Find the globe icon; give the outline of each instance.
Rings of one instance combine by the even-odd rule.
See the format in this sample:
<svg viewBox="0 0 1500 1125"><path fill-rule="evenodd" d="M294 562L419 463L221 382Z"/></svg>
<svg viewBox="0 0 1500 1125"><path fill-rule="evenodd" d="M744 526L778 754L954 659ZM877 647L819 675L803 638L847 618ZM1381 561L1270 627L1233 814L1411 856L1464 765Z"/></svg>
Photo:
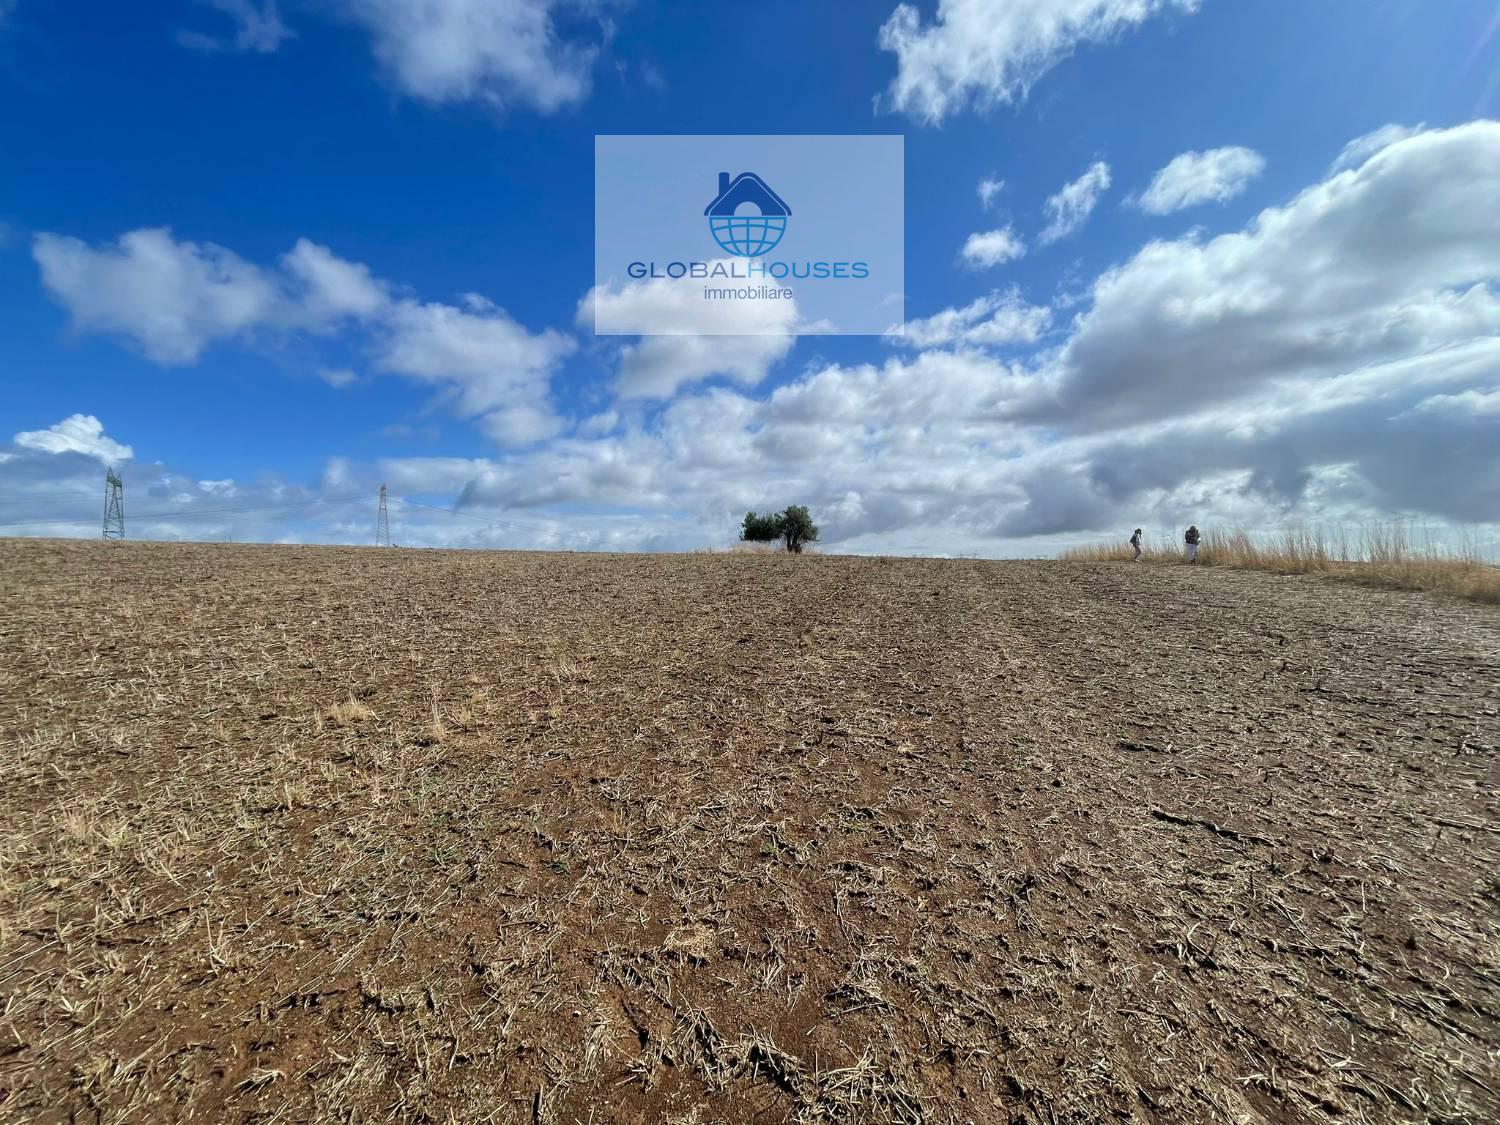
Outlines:
<svg viewBox="0 0 1500 1125"><path fill-rule="evenodd" d="M774 215L736 215L732 216L710 216L711 233L719 246L730 254L745 257L757 257L769 253L780 241L786 229L786 217Z"/></svg>

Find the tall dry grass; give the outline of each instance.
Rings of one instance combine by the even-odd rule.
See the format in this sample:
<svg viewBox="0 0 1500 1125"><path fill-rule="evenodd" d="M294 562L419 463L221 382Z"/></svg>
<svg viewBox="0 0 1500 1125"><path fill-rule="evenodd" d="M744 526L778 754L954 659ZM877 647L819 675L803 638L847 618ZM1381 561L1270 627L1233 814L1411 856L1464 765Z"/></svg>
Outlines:
<svg viewBox="0 0 1500 1125"><path fill-rule="evenodd" d="M1198 555L1198 565L1239 567L1285 574L1317 574L1379 587L1431 591L1482 602L1500 603L1500 568L1488 563L1472 538L1456 545L1424 535L1419 539L1405 523L1363 526L1353 533L1347 528L1294 528L1259 536L1240 530L1204 532ZM1130 561L1133 553L1127 541L1065 550L1059 557L1068 561ZM1169 536L1143 546L1143 563L1186 563L1184 546Z"/></svg>
<svg viewBox="0 0 1500 1125"><path fill-rule="evenodd" d="M725 547L704 546L692 549L689 553L710 555L727 554L783 555L788 553L780 542L758 542L736 541ZM801 553L815 555L824 553L817 545L803 545Z"/></svg>

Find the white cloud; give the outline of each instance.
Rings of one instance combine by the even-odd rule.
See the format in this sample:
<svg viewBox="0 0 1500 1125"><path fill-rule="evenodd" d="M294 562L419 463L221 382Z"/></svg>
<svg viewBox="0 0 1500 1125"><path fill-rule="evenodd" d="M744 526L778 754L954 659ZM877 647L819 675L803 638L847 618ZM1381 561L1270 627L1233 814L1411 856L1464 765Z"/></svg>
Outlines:
<svg viewBox="0 0 1500 1125"><path fill-rule="evenodd" d="M372 278L367 267L337 258L326 248L302 238L281 260L282 271L266 270L215 244L176 240L169 228L145 228L125 233L114 244L94 248L75 238L41 232L33 239L33 253L46 288L71 312L75 328L126 337L156 362L172 365L193 364L211 344L243 337L257 330L326 330L345 317L367 319L378 315L388 304L385 286Z"/></svg>
<svg viewBox="0 0 1500 1125"><path fill-rule="evenodd" d="M578 425L577 431L580 436L600 436L608 434L614 430L621 423L621 416L619 412L614 410L606 410L591 416Z"/></svg>
<svg viewBox="0 0 1500 1125"><path fill-rule="evenodd" d="M1040 339L1047 317L1009 289L910 323L907 343L927 350L878 365L810 369L761 401L726 390L678 395L655 425L629 420L560 442L490 470L468 495L475 504L634 503L683 510L726 538L747 506L808 502L839 549L1037 551L1112 528L1346 520L1352 524L1408 512L1436 521L1491 520L1500 500L1494 374L1500 367L1500 219L1482 202L1495 194L1500 126L1485 123L1409 139L1359 170L1316 185L1235 235L1152 244L1098 280L1068 342L1022 366L978 351L980 333Z"/></svg>
<svg viewBox="0 0 1500 1125"><path fill-rule="evenodd" d="M534 336L491 302L475 294L467 294L462 308L436 303L398 302L389 320L389 337L379 354L379 361L385 369L423 379L459 379L468 383L466 408L476 412L498 405L485 380L498 371L544 371L574 347L571 339L549 330Z"/></svg>
<svg viewBox="0 0 1500 1125"><path fill-rule="evenodd" d="M563 423L546 400L508 405L484 415L478 423L490 438L503 447L519 447L533 444L556 436L563 428Z"/></svg>
<svg viewBox="0 0 1500 1125"><path fill-rule="evenodd" d="M1029 504L1002 517L1003 534L1029 534L1106 524L1121 509L1157 508L1178 523L1207 514L1253 527L1268 521L1361 523L1412 515L1455 523L1492 524L1500 493L1500 463L1491 452L1500 435L1498 421L1461 408L1475 402L1469 391L1431 396L1433 387L1459 387L1492 377L1500 358L1500 338L1486 337L1431 354L1411 356L1332 378L1311 378L1266 385L1260 392L1229 407L1188 412L1109 432L1066 438L1029 460L1023 484ZM1072 512L1057 525L1058 510ZM1036 504L1043 495L1056 502Z"/></svg>
<svg viewBox="0 0 1500 1125"><path fill-rule="evenodd" d="M478 295L468 294L463 308L403 300L392 306L385 323L386 337L377 352L377 364L384 370L447 386L454 397L456 409L465 416L481 416L486 433L508 445L523 444L553 435L561 426L549 404L549 381L553 368L577 346L573 338L549 329L535 335L512 319L504 310Z"/></svg>
<svg viewBox="0 0 1500 1125"><path fill-rule="evenodd" d="M746 386L757 385L793 347L798 326L798 311L794 300L704 301L701 280L657 278L593 288L579 304L577 322L582 327L596 327L605 333L649 333L637 342L624 344L620 349L616 389L623 398L668 398L683 386L719 375Z"/></svg>
<svg viewBox="0 0 1500 1125"><path fill-rule="evenodd" d="M920 348L944 347L958 344L972 346L994 346L1012 344L1034 344L1051 325L1053 312L1049 307L1029 305L1022 298L1018 289L1014 287L1007 290L997 290L961 308L950 308L927 318L907 321L901 331L887 336L889 342Z"/></svg>
<svg viewBox="0 0 1500 1125"><path fill-rule="evenodd" d="M501 107L523 102L546 113L580 101L587 95L596 48L560 37L553 21L556 9L589 10L591 3L562 4L555 0L341 0L340 8L371 35L376 56L404 93L428 102L478 101Z"/></svg>
<svg viewBox="0 0 1500 1125"><path fill-rule="evenodd" d="M114 245L95 250L78 239L42 232L33 239L33 252L47 289L68 308L78 329L126 336L136 342L149 357L165 365L194 363L207 344L232 337L284 316L283 297L272 277L224 248L209 243L177 242L166 227L128 231Z"/></svg>
<svg viewBox="0 0 1500 1125"><path fill-rule="evenodd" d="M576 315L579 327L591 327L603 335L681 335L685 336L786 335L799 325L796 301L780 299L729 301L705 300L702 295L703 280L690 277L677 278L658 277L593 287L580 301ZM726 259L715 259L705 264L711 269L734 264Z"/></svg>
<svg viewBox="0 0 1500 1125"><path fill-rule="evenodd" d="M46 287L71 313L75 328L123 336L160 364L192 364L210 344L267 334L326 333L351 326L359 331L353 342L371 351L378 369L440 386L462 416L479 417L486 432L511 444L524 443L555 434L561 425L549 406L549 379L556 365L577 347L571 336L548 329L534 334L480 295L465 295L462 307L393 297L390 285L373 276L368 266L339 258L327 248L302 238L280 260L280 270L265 270L221 247L175 240L167 228L129 231L114 244L94 249L78 239L43 233L35 237L33 251ZM333 386L346 386L357 377L345 367L317 365L313 372Z"/></svg>
<svg viewBox="0 0 1500 1125"><path fill-rule="evenodd" d="M13 441L19 447L54 454L69 452L77 453L108 463L116 463L130 460L134 454L131 447L115 441L105 436L102 423L94 415L74 414L44 430L21 432L14 435Z"/></svg>
<svg viewBox="0 0 1500 1125"><path fill-rule="evenodd" d="M1065 186L1045 201L1045 208L1049 216L1049 223L1038 238L1041 243L1047 244L1072 234L1083 225L1111 183L1111 175L1108 163L1097 161L1088 168L1082 176Z"/></svg>
<svg viewBox="0 0 1500 1125"><path fill-rule="evenodd" d="M940 0L933 24L925 26L915 5L899 3L879 32L879 47L897 54L898 72L886 95L894 109L933 123L972 104L980 108L1023 99L1033 84L1081 44L1108 40L1164 12L1196 12L1199 0Z"/></svg>
<svg viewBox="0 0 1500 1125"><path fill-rule="evenodd" d="M1224 202L1242 193L1251 179L1259 175L1265 167L1265 160L1256 151L1242 147L1223 147L1203 152L1189 151L1179 155L1157 173L1138 201L1141 209L1151 214L1162 215L1207 202Z"/></svg>
<svg viewBox="0 0 1500 1125"><path fill-rule="evenodd" d="M328 330L346 318L368 320L384 314L390 303L386 285L373 278L367 266L340 259L326 248L302 238L281 260L281 271L263 269L214 244L176 240L168 228L146 228L123 234L115 244L94 248L75 238L46 233L35 236L32 249L46 287L71 312L75 328L123 336L137 345L150 358L162 364L191 364L213 343L244 337L255 331Z"/></svg>
<svg viewBox="0 0 1500 1125"><path fill-rule="evenodd" d="M774 365L788 354L795 342L792 336L677 336L646 336L638 343L624 346L621 353L617 389L622 398L668 398L683 386L715 376L721 376L747 387L758 385Z"/></svg>
<svg viewBox="0 0 1500 1125"><path fill-rule="evenodd" d="M265 0L258 4L253 0L198 0L232 17L236 26L232 42L196 31L186 30L178 33L179 44L193 49L206 50L229 49L262 53L276 52L283 40L291 38L293 34L281 21L276 0Z"/></svg>
<svg viewBox="0 0 1500 1125"><path fill-rule="evenodd" d="M1346 143L1330 170L1334 172L1355 168L1362 164L1370 157L1393 144L1425 131L1425 124L1409 127L1394 124L1388 124Z"/></svg>
<svg viewBox="0 0 1500 1125"><path fill-rule="evenodd" d="M367 266L338 258L327 248L303 238L281 260L283 268L301 284L300 303L313 324L326 324L345 316L363 319L375 316L385 308L389 300L387 286L373 278Z"/></svg>
<svg viewBox="0 0 1500 1125"><path fill-rule="evenodd" d="M1147 245L1131 261L1102 275L1092 287L1093 305L1046 376L1049 396L1031 415L1080 427L1118 425L1234 399L1276 380L1334 375L1401 356L1421 354L1466 339L1500 333L1500 297L1492 287L1500 270L1500 123L1484 121L1410 137L1384 149L1356 170L1340 172L1306 189L1284 207L1265 209L1244 231L1202 241L1195 236Z"/></svg>
<svg viewBox="0 0 1500 1125"><path fill-rule="evenodd" d="M980 181L977 187L977 192L982 208L988 209L993 200L1004 187L1006 183L1002 180L986 177Z"/></svg>
<svg viewBox="0 0 1500 1125"><path fill-rule="evenodd" d="M1413 408L1416 413L1452 414L1472 419L1492 417L1500 418L1500 386L1484 389L1472 389L1456 394L1435 395L1422 400Z"/></svg>
<svg viewBox="0 0 1500 1125"><path fill-rule="evenodd" d="M412 318L426 380L474 400L480 425L522 448L492 459L420 458L331 466L320 489L332 499L390 481L398 542L646 549L728 543L746 509L807 502L834 550L1037 554L1114 529L1249 526L1346 521L1352 526L1402 513L1433 522L1473 521L1500 534L1499 392L1500 338L1500 123L1481 122L1407 137L1264 212L1238 232L1154 242L1096 279L1065 325L1009 288L910 322L903 349L877 364L810 364L764 396L733 386L691 386L701 372L734 366L722 350L738 337L675 341L689 352L645 362L632 378L662 371L660 407L616 404L571 431L556 432L543 390L552 358L545 340L483 301L434 316L399 295L366 320L345 314L337 321L383 345L398 337L397 309ZM0 490L12 495L74 472L82 532L97 533L99 460L71 451L52 455L15 443L0 449ZM233 532L369 541L374 503L358 502L353 515L290 531L254 515ZM131 471L128 496L153 487L207 507L205 486L145 467ZM497 356L523 376L493 409L480 392ZM453 495L463 515L423 512L400 504L400 496ZM282 267L277 285L308 323L306 284ZM1009 343L1032 345L1024 361L993 350ZM748 386L761 366L752 356L740 374ZM501 322L496 337L464 318ZM620 352L621 375L639 351ZM181 533L206 533L184 516Z"/></svg>
<svg viewBox="0 0 1500 1125"><path fill-rule="evenodd" d="M971 234L966 241L961 251L962 258L972 266L989 268L1024 256L1026 249L1024 244L1008 224L1005 228Z"/></svg>
<svg viewBox="0 0 1500 1125"><path fill-rule="evenodd" d="M331 386L340 389L354 384L358 379L358 375L353 371L347 368L320 368L317 372L318 377Z"/></svg>

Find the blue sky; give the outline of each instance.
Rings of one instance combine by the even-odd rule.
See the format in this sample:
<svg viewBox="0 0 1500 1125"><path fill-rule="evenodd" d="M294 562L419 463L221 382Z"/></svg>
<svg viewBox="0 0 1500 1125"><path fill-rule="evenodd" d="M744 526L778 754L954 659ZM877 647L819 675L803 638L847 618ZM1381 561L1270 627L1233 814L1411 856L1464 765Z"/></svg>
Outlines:
<svg viewBox="0 0 1500 1125"><path fill-rule="evenodd" d="M220 509L369 494L386 478L397 496L464 510L464 519L397 504L397 537L411 543L657 549L726 543L745 508L809 502L832 549L1036 554L1141 524L1354 522L1403 516L1492 538L1500 489L1492 456L1500 411L1495 288L1500 239L1475 197L1500 170L1500 38L1495 0L1243 4L1224 0L974 0L755 5L539 0L436 0L420 9L391 0L188 0L144 6L1 0L0 334L3 533L94 534L103 462L120 464L130 511L178 516L132 524L132 536L366 541L373 514L350 504L211 515ZM813 337L677 351L594 338L577 310L593 283L593 137L613 133L904 133L906 146L906 311L917 341ZM662 394L637 394L643 365Z"/></svg>

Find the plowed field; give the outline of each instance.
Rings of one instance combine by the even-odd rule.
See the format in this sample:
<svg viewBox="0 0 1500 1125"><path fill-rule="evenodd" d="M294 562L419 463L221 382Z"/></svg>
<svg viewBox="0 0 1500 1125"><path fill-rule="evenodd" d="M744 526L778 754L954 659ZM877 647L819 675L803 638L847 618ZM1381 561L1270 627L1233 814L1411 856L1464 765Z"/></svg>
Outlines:
<svg viewBox="0 0 1500 1125"><path fill-rule="evenodd" d="M817 1122L1496 1122L1500 1113L1500 617L1495 608L1301 578L1178 566L727 555L612 556L0 540L0 1118L8 1121Z"/></svg>

